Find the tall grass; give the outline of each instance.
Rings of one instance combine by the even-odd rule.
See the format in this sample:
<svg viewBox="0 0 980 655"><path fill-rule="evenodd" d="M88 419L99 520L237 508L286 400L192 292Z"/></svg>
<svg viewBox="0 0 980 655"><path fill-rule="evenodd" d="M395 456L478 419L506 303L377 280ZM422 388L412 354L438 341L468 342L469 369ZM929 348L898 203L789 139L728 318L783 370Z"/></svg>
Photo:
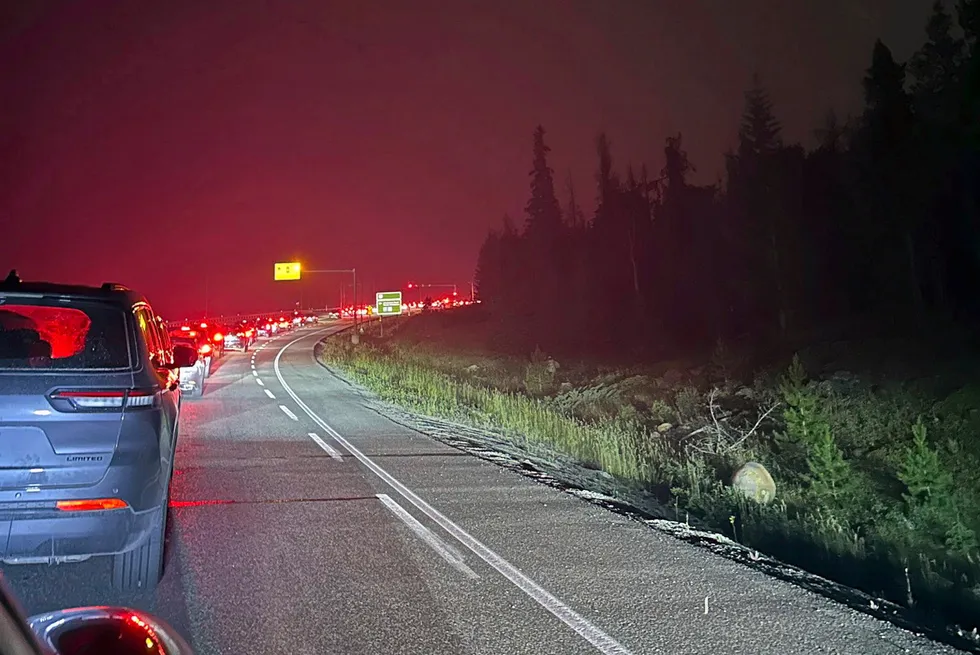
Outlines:
<svg viewBox="0 0 980 655"><path fill-rule="evenodd" d="M503 431L517 440L541 444L614 476L627 485L659 494L664 504L693 515L735 540L805 569L923 612L927 618L972 627L980 623L980 471L976 433L980 425L980 389L975 398L953 397L943 404L914 393L883 394L851 389L842 391L827 383L809 380L798 361L775 383L722 391L725 407L692 383L674 387L638 375L609 373L571 385L541 352L524 362L430 350L415 344L400 346L397 339L379 340L368 335L356 348L343 338L326 339L319 352L320 358L391 403L425 414ZM777 501L762 506L734 492L728 484L734 471L749 460L764 463L778 483ZM760 422L763 409L778 401L779 409Z"/></svg>

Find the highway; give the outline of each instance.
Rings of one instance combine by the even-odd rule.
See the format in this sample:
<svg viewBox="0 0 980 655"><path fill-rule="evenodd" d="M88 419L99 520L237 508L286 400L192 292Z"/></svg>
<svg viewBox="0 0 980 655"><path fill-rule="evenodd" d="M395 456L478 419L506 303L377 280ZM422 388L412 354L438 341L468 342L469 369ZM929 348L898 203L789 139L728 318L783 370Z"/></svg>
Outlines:
<svg viewBox="0 0 980 655"><path fill-rule="evenodd" d="M707 552L397 425L366 407L359 392L313 361L316 340L339 327L322 325L261 342L253 352L226 354L201 400L183 402L165 576L156 592L128 598L107 591L108 562L96 560L71 565L3 567L9 583L29 613L87 604L120 604L146 609L171 622L201 653L418 654L465 653L498 654L659 653L684 654L945 653L954 651Z"/></svg>

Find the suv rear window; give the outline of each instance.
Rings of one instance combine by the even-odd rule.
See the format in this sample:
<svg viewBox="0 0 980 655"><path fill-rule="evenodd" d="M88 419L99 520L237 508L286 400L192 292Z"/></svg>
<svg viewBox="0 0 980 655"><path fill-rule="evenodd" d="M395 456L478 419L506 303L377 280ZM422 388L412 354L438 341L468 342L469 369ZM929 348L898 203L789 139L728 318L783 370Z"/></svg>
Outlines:
<svg viewBox="0 0 980 655"><path fill-rule="evenodd" d="M96 303L51 304L43 301L31 302L11 299L10 303L0 303L0 370L21 369L60 370L99 370L131 367L124 314L120 310Z"/></svg>

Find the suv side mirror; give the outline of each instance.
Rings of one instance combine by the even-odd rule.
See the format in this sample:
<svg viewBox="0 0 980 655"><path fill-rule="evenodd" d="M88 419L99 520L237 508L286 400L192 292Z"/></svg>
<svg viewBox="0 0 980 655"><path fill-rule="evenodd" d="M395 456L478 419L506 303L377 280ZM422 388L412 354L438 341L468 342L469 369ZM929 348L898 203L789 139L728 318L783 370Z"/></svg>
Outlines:
<svg viewBox="0 0 980 655"><path fill-rule="evenodd" d="M173 347L174 365L175 368L185 368L194 366L198 359L197 351L192 347L182 344L178 344Z"/></svg>

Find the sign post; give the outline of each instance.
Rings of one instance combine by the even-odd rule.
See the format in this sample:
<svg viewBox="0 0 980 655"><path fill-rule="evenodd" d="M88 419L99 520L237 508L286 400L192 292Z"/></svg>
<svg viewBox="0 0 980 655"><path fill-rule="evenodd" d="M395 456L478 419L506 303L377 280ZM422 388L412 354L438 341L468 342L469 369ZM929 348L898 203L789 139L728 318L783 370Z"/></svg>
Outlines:
<svg viewBox="0 0 980 655"><path fill-rule="evenodd" d="M382 338L383 336L383 317L388 316L399 316L402 312L402 294L399 290L394 292L376 292L376 307L379 320L379 326Z"/></svg>
<svg viewBox="0 0 980 655"><path fill-rule="evenodd" d="M377 312L380 317L391 316L399 316L402 312L402 294L399 290L394 292L376 292L376 304Z"/></svg>

